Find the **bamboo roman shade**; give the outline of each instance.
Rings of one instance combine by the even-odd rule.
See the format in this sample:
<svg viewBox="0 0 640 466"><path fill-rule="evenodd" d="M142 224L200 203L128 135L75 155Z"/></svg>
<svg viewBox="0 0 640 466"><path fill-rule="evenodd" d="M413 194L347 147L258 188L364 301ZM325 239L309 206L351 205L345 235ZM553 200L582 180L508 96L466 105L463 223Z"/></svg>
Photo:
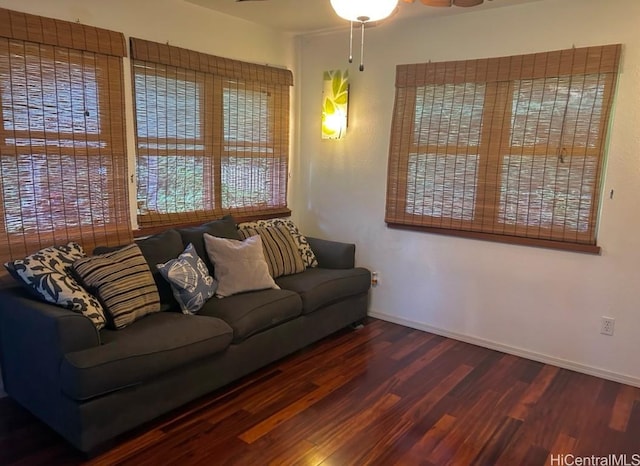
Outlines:
<svg viewBox="0 0 640 466"><path fill-rule="evenodd" d="M65 243L71 240L78 241L90 252L95 245L117 245L132 240L128 198L123 89L123 56L127 53L123 34L88 26L0 9L0 92L2 119L0 130L0 260L4 261L25 255L46 246Z"/></svg>
<svg viewBox="0 0 640 466"><path fill-rule="evenodd" d="M596 230L606 138L621 49L619 44L498 58L397 66L396 94L389 158L386 221L389 225L479 238L596 252Z"/></svg>
<svg viewBox="0 0 640 466"><path fill-rule="evenodd" d="M222 58L193 51L133 38L131 42L132 49L136 120L138 196L138 220L141 227L188 223L214 218L228 212L241 215L286 214L289 126L289 88L293 84L291 71Z"/></svg>

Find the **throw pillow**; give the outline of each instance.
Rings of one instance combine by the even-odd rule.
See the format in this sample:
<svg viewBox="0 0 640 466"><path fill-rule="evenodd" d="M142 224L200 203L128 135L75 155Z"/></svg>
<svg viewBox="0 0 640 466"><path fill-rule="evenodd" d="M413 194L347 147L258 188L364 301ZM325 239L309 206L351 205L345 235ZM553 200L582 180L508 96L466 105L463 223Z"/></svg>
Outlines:
<svg viewBox="0 0 640 466"><path fill-rule="evenodd" d="M296 244L305 265L305 267L317 267L318 263L316 257L311 248L306 238L299 230L292 220L280 218L273 218L275 219L262 220L251 222L240 223L237 227L241 230L249 228L254 228L276 226L283 226L287 228L291 234Z"/></svg>
<svg viewBox="0 0 640 466"><path fill-rule="evenodd" d="M204 234L205 246L210 259L214 266L214 275L219 284L215 296L225 297L242 292L265 289L279 289L270 274L264 255L260 236L254 236L242 241L214 237L208 234Z"/></svg>
<svg viewBox="0 0 640 466"><path fill-rule="evenodd" d="M246 228L239 231L241 235L245 238L257 235L261 237L264 255L269 268L269 272L273 278L303 272L305 269L305 265L299 252L296 244L290 232L286 227L281 225L270 227Z"/></svg>
<svg viewBox="0 0 640 466"><path fill-rule="evenodd" d="M157 288L148 265L143 256L139 247L135 244L131 244L113 252L77 260L73 265L74 270L86 287L98 297L103 305L109 326L116 329L121 329L148 314L160 311L160 303Z"/></svg>
<svg viewBox="0 0 640 466"><path fill-rule="evenodd" d="M193 245L190 243L184 251L178 257L163 264L158 264L157 268L161 275L170 283L174 296L178 302L183 313L186 314L194 314L201 309L205 302L214 295L217 287L217 283L209 274L207 267L201 258L197 254Z"/></svg>
<svg viewBox="0 0 640 466"><path fill-rule="evenodd" d="M203 259L209 270L210 274L213 274L213 267L209 259L204 243L203 235L206 233L210 235L218 237L239 240L243 239L238 233L235 221L231 215L227 215L221 219L215 220L198 226L182 228L178 230L182 238L183 247L190 243L194 245L196 251L199 257Z"/></svg>
<svg viewBox="0 0 640 466"><path fill-rule="evenodd" d="M72 275L72 264L77 260L87 256L79 243L71 242L64 246L57 246L45 248L23 259L5 263L5 267L13 277L32 293L37 298L49 303L57 305L82 314L89 318L98 330L104 327L106 321L103 309L99 301L85 290Z"/></svg>

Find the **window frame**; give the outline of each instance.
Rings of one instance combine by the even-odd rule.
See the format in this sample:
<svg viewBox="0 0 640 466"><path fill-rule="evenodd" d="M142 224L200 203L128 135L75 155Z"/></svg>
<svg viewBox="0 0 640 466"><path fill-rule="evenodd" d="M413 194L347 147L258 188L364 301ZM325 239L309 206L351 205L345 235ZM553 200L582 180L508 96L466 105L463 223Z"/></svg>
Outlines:
<svg viewBox="0 0 640 466"><path fill-rule="evenodd" d="M24 102L14 103L13 98L6 107L0 91L0 114L8 121L19 121L23 111L28 126L32 109L42 120L42 130L36 124L22 130L16 126L5 128L5 123L0 124L0 149L4 160L0 176L0 256L5 260L22 257L46 246L74 241L79 242L88 252L98 245L118 245L132 240L129 205L124 113L124 73L123 57L127 55L124 37L122 33L0 8L0 40L2 44L3 67L9 90L13 95L16 86L33 86L41 82L34 94L40 98L33 101L21 91ZM84 79L90 73L95 79L95 108L86 106L82 112L96 111L97 133L75 128L76 120L74 92L85 92ZM18 187L15 196L7 199L5 189L16 183L23 184L25 163L31 170L32 192L23 197ZM70 131L65 131L58 120L52 120L59 130L49 129L48 117L57 116L59 108L69 112ZM9 231L7 212L11 209L20 212L21 228ZM68 84L69 102L65 92L49 96L47 89ZM93 206L95 202L101 203L100 219L94 216L93 209L83 209L83 205ZM64 183L72 185L76 196L68 196L60 190ZM102 177L107 186L100 182L104 189L95 189L94 176ZM30 197L39 195L49 196L34 205ZM39 191L38 185L49 185L45 193ZM68 164L82 168L65 171ZM32 172L37 162L40 171L37 175ZM73 87L82 82L82 91ZM35 215L25 217L25 209ZM14 113L5 115L5 107ZM11 143L11 139L20 140L20 144ZM39 63L41 68L32 68Z"/></svg>
<svg viewBox="0 0 640 466"><path fill-rule="evenodd" d="M601 189L606 153L605 146L621 50L620 44L509 57L451 62L430 63L398 66L396 76L396 94L390 142L385 220L388 227L410 229L448 235L582 252L599 253L601 248L596 244L598 218L601 202ZM534 156L550 158L549 154L537 154L542 151L537 145L531 148L512 146L512 112L516 94L514 85L519 82L565 76L584 76L599 73L605 75L597 146L593 148L581 147L573 152L581 156L593 155L598 156L594 190L592 194L588 231L578 232L568 240L568 229L560 236L550 227L550 234L536 236L527 231L533 227L503 223L500 231L499 219L502 193L506 192L509 184L503 184L501 166L509 156L522 156L529 152ZM419 113L418 96L424 86L469 84L485 86L478 151L479 157L472 221L437 216L412 214L408 208L411 192L409 167L411 154L442 156L448 154L458 157L472 155L471 146L447 145L424 146L414 135L420 134L420 128L415 127ZM567 124L566 109L562 119L563 129ZM572 160L571 148L567 156Z"/></svg>
<svg viewBox="0 0 640 466"><path fill-rule="evenodd" d="M204 107L204 156L210 158L211 179L203 181L208 184L206 191L209 201L205 210L150 214L138 211L138 223L141 230L149 231L160 226L174 226L206 221L229 213L241 218L265 218L290 214L287 204L287 191L289 144L290 87L293 83L291 71L227 59L140 39L131 38L134 104L136 100L136 66L163 66L203 75L206 83ZM247 141L225 141L225 89L266 93L267 97L268 140L255 143L257 150L233 153L233 148L247 148ZM237 205L226 205L223 193L223 171L225 163L235 156L243 159L256 160L265 159L276 167L271 183L276 188L266 192L271 197L268 202ZM136 127L136 146L138 150L137 159L141 156L138 132ZM264 157L265 150L270 151L268 157ZM246 179L251 180L254 176L248 175ZM136 108L136 126L138 117Z"/></svg>

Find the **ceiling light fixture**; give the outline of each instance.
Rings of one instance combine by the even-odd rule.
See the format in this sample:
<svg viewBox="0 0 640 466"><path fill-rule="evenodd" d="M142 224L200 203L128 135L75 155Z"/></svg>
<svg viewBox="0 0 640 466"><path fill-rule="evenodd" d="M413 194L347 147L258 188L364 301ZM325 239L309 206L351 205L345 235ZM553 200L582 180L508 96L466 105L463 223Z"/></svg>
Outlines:
<svg viewBox="0 0 640 466"><path fill-rule="evenodd" d="M369 22L381 20L388 17L393 12L397 5L398 0L330 0L332 6L337 15L344 19L350 21L350 34L349 63L353 63L353 23L360 23L361 30L360 71L364 71L364 38L365 24Z"/></svg>

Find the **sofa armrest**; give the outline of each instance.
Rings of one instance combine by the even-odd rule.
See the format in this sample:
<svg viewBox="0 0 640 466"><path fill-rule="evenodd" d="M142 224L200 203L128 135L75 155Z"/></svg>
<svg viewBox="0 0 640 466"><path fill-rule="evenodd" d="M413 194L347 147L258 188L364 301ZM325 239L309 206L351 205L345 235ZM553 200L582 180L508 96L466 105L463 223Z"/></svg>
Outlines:
<svg viewBox="0 0 640 466"><path fill-rule="evenodd" d="M308 242L318 261L319 267L333 269L348 269L355 267L355 244L339 242L310 237L307 237Z"/></svg>
<svg viewBox="0 0 640 466"><path fill-rule="evenodd" d="M100 345L100 338L97 330L89 318L66 309L32 299L23 289L13 288L4 290L0 294L0 365L2 369L5 388L10 395L19 391L31 391L44 386L59 387L59 370L62 359L66 353Z"/></svg>

